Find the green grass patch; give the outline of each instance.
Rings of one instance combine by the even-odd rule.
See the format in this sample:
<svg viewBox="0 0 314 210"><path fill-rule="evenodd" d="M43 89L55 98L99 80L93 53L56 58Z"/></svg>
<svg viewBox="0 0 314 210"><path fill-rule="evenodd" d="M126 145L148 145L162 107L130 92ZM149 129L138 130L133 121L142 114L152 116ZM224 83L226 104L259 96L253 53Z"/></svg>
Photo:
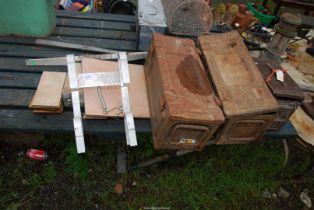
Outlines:
<svg viewBox="0 0 314 210"><path fill-rule="evenodd" d="M0 163L2 167L0 174L0 209L46 209L145 209L145 207L168 207L172 209L280 209L284 208L295 209L300 209L304 206L299 199L299 194L304 188L308 188L313 196L314 177L308 177L301 182L296 182L291 179L295 174L302 173L311 163L309 153L297 147L292 147L288 165L283 169L284 151L281 141L277 140L248 145L209 146L201 152L196 152L145 168L135 170L124 175L116 174L116 143L93 136L87 136L86 147L88 152L84 155L77 155L73 137L66 135L53 135L46 137L38 147L47 151L49 155L48 161L44 162L27 159L23 153L28 148L9 148L0 150ZM153 151L152 138L142 135L139 139L139 146L135 148L128 148L128 164L131 165L135 163L168 152L166 151ZM272 193L277 193L280 187L284 187L291 195L288 200L278 198L274 199L263 198L262 194L266 189ZM114 189L116 183L123 184L123 194L117 194Z"/></svg>

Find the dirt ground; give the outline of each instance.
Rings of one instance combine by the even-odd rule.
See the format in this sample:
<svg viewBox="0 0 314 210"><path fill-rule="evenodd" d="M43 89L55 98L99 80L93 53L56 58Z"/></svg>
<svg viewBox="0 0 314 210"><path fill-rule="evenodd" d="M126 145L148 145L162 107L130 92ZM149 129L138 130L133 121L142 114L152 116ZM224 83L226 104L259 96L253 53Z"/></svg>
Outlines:
<svg viewBox="0 0 314 210"><path fill-rule="evenodd" d="M121 175L116 173L116 142L103 140L100 136L87 136L87 154L77 156L74 138L70 135L56 135L28 134L20 133L12 135L0 134L0 162L1 166L0 175L0 209L154 209L153 207L164 209L307 209L300 199L300 193L305 191L314 202L314 182L313 173L299 177L295 176L303 173L311 164L311 153L303 148L294 140L289 141L290 154L288 164L284 167L282 166L284 159L284 149L280 140L269 140L252 145L210 146L201 152L197 152L145 168L137 169ZM152 139L148 136L141 136L138 147L127 150L129 167L140 161L166 152L164 151L155 152L152 148ZM48 161L38 161L27 158L25 154L28 148L44 149L49 155ZM288 198L280 197L280 187L290 194ZM20 144L15 143L19 140Z"/></svg>

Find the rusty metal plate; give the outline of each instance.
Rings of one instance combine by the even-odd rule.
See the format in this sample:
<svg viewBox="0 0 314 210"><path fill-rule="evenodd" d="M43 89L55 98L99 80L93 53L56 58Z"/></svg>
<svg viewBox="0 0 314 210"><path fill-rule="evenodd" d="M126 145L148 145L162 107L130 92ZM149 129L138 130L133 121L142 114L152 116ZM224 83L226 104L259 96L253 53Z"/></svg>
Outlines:
<svg viewBox="0 0 314 210"><path fill-rule="evenodd" d="M153 133L154 145L156 149L164 148L165 149L201 149L207 142L220 125L224 122L224 117L222 112L217 104L211 87L204 68L200 59L196 48L192 40L165 36L158 34L153 34L153 41L144 66L150 113Z"/></svg>
<svg viewBox="0 0 314 210"><path fill-rule="evenodd" d="M243 115L252 114L260 114L278 110L278 105L275 99L265 83L261 75L252 58L249 54L243 42L241 37L237 31L230 32L216 35L207 35L199 37L199 44L204 55L204 59L207 65L211 77L217 92L221 101L223 110L227 118Z"/></svg>
<svg viewBox="0 0 314 210"><path fill-rule="evenodd" d="M276 116L276 112L272 114L257 115L247 116L235 117L231 119L226 120L225 124L220 130L215 140L217 144L243 144L248 143L255 142L261 139L267 130L271 125L273 121Z"/></svg>
<svg viewBox="0 0 314 210"><path fill-rule="evenodd" d="M314 120L312 119L299 107L294 113L291 117L290 120L293 125L297 131L299 136L306 142L314 146Z"/></svg>
<svg viewBox="0 0 314 210"><path fill-rule="evenodd" d="M301 103L300 101L284 99L278 99L279 108L277 112L277 115L275 119L270 128L272 130L277 130L284 126L287 121L288 121L290 117L294 112L300 105Z"/></svg>

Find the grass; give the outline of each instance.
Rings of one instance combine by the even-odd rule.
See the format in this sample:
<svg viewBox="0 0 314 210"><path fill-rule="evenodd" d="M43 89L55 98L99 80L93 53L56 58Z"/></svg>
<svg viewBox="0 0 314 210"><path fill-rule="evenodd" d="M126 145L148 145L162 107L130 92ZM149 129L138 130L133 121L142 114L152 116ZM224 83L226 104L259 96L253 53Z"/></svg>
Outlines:
<svg viewBox="0 0 314 210"><path fill-rule="evenodd" d="M300 192L306 187L310 190L310 195L314 194L313 190L314 180L311 176L296 184L291 178L295 174L304 171L310 164L310 153L295 147L287 167L282 168L284 153L281 141L271 141L248 145L210 146L202 152L198 152L170 160L166 162L143 169L139 169L123 175L115 174L116 144L93 136L88 137L87 144L87 153L83 155L76 155L74 140L71 136L63 135L44 137L38 147L46 150L50 156L48 162L43 162L27 159L23 153L27 148L2 147L0 151L0 163L2 167L0 174L0 209L140 209L145 209L145 207L167 207L171 209L280 209L284 208L299 209L303 206L298 197ZM128 148L128 164L131 165L137 161L164 153L164 151L153 151L150 137L141 136L138 148ZM279 198L267 199L261 195L266 189L272 193L277 193L280 187L284 187L292 195L286 200ZM124 189L122 194L117 194L114 189L116 183L122 184Z"/></svg>

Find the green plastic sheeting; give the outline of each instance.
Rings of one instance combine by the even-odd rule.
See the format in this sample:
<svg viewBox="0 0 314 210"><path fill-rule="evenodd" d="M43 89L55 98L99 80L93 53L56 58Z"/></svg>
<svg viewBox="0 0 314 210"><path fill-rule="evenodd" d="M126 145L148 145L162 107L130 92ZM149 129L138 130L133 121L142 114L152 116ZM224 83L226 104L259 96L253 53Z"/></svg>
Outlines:
<svg viewBox="0 0 314 210"><path fill-rule="evenodd" d="M55 5L55 0L1 0L0 15L0 36L7 35L29 36L32 37L45 37L49 36L54 29L56 24L56 17L54 3Z"/></svg>

